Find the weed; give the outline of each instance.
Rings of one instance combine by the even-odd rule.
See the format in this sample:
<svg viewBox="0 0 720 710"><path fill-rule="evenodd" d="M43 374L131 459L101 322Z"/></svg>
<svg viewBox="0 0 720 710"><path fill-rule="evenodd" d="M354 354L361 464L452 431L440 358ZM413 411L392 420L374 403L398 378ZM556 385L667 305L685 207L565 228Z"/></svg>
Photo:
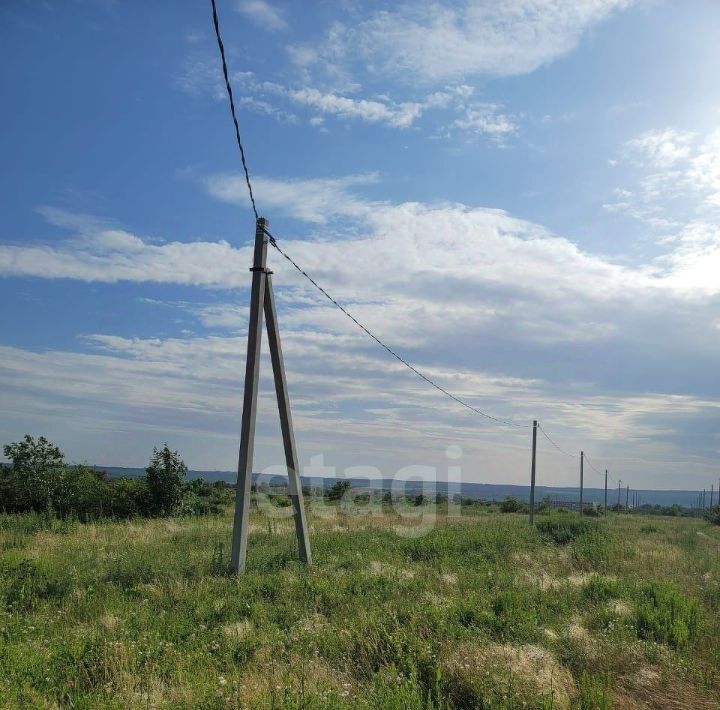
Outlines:
<svg viewBox="0 0 720 710"><path fill-rule="evenodd" d="M673 584L658 582L642 583L638 590L638 602L636 612L636 626L638 638L667 644L675 648L683 648L695 639L699 630L700 618L699 604L696 600L683 594Z"/></svg>
<svg viewBox="0 0 720 710"><path fill-rule="evenodd" d="M622 596L622 585L619 581L599 576L592 576L583 589L583 596L594 603L600 603L619 598Z"/></svg>
<svg viewBox="0 0 720 710"><path fill-rule="evenodd" d="M585 672L581 674L579 685L579 702L578 706L580 710L612 710L613 706L611 691L611 683L610 679L606 674L600 675L595 675Z"/></svg>

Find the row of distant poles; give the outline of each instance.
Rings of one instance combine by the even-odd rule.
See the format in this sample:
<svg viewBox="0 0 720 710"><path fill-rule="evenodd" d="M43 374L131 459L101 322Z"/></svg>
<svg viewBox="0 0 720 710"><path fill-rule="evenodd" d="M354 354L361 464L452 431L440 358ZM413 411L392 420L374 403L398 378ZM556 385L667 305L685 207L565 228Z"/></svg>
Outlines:
<svg viewBox="0 0 720 710"><path fill-rule="evenodd" d="M537 450L537 433L539 426L538 420L533 420L532 449L529 518L530 524L534 524ZM714 505L714 483L710 488L709 495L706 489L698 493L697 510L704 514L706 509L712 509ZM644 501L639 491L632 491L628 484L625 488L625 511L642 507ZM580 463L579 484L579 508L581 515L584 510L584 473L586 458L585 452L581 450L579 458ZM604 513L606 516L608 509L608 469L604 471ZM621 510L622 491L622 480L617 481L617 497L616 510ZM719 478L717 501L720 506L720 480Z"/></svg>

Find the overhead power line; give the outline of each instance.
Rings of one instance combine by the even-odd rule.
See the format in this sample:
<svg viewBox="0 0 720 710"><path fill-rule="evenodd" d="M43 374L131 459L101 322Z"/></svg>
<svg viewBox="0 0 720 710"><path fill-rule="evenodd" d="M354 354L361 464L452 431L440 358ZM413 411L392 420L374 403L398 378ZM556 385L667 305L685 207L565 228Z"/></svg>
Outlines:
<svg viewBox="0 0 720 710"><path fill-rule="evenodd" d="M591 469L599 475L604 475L604 472L600 471L592 462L589 457L587 453L584 453L584 457L585 461Z"/></svg>
<svg viewBox="0 0 720 710"><path fill-rule="evenodd" d="M321 286L282 249L278 246L276 238L266 229L270 243L289 263L349 319L359 328L392 356L424 381L465 408L487 419L497 423L518 428L530 428L530 425L524 425L491 415L471 405L442 387L414 366L385 343L369 329L359 321Z"/></svg>
<svg viewBox="0 0 720 710"><path fill-rule="evenodd" d="M538 427L544 436L552 445L552 446L565 455L577 459L578 456L567 451L556 443L551 437L543 428L539 423Z"/></svg>
<svg viewBox="0 0 720 710"><path fill-rule="evenodd" d="M221 57L226 90L229 100L232 118L234 125L237 144L240 151L241 159L252 207L256 221L259 217L254 197L248 169L246 161L245 153L241 138L232 89L229 78L228 70L223 42L221 36L219 25L219 20L215 0L211 0L213 15L213 21L217 42Z"/></svg>

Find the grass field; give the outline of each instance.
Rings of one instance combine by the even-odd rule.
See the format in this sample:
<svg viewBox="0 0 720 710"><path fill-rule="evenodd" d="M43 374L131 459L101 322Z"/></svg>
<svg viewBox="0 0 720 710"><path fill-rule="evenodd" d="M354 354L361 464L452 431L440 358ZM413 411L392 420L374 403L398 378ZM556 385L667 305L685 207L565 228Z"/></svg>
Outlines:
<svg viewBox="0 0 720 710"><path fill-rule="evenodd" d="M237 579L227 573L231 516L84 524L59 522L38 516L0 516L0 703L1 707L146 708L719 708L720 700L720 529L698 520L615 516L606 521L580 520L578 516L539 517L535 530L522 517L489 511L476 511L450 522L441 517L431 532L419 537L397 536L393 517L311 516L314 565L309 571L298 564L290 521L273 522L258 516L252 525L247 574Z"/></svg>

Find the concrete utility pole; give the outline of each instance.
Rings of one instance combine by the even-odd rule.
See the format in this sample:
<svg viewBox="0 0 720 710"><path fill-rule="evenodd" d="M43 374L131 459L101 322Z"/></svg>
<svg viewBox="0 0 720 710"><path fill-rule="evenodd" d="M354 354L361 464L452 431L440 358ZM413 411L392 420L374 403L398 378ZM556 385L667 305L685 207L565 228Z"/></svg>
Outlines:
<svg viewBox="0 0 720 710"><path fill-rule="evenodd" d="M620 511L620 505L621 485L621 480L619 480L618 483L618 496L617 507L619 513Z"/></svg>
<svg viewBox="0 0 720 710"><path fill-rule="evenodd" d="M628 511L629 507L629 484L626 489L626 512Z"/></svg>
<svg viewBox="0 0 720 710"><path fill-rule="evenodd" d="M604 489L604 514L607 515L608 493L608 471L606 468L605 472Z"/></svg>
<svg viewBox="0 0 720 710"><path fill-rule="evenodd" d="M711 484L710 499L710 508L714 507L713 506L714 496L714 484ZM719 490L719 494L720 496L720 492Z"/></svg>
<svg viewBox="0 0 720 710"><path fill-rule="evenodd" d="M583 510L583 499L584 477L584 453L585 452L581 451L580 462L580 496L579 494L580 512L582 516Z"/></svg>
<svg viewBox="0 0 720 710"><path fill-rule="evenodd" d="M534 523L535 491L536 471L536 454L537 432L538 423L535 419L533 422L532 447L531 472L530 501L529 512L529 521L532 526Z"/></svg>
<svg viewBox="0 0 720 710"><path fill-rule="evenodd" d="M270 271L266 267L267 248L269 239L267 233L267 220L258 218L256 225L251 294L243 407L234 521L231 555L231 568L237 573L244 573L247 549L248 529L256 419L263 312L265 317L288 474L288 491L293 504L300 559L307 564L311 563L310 545L288 394Z"/></svg>

